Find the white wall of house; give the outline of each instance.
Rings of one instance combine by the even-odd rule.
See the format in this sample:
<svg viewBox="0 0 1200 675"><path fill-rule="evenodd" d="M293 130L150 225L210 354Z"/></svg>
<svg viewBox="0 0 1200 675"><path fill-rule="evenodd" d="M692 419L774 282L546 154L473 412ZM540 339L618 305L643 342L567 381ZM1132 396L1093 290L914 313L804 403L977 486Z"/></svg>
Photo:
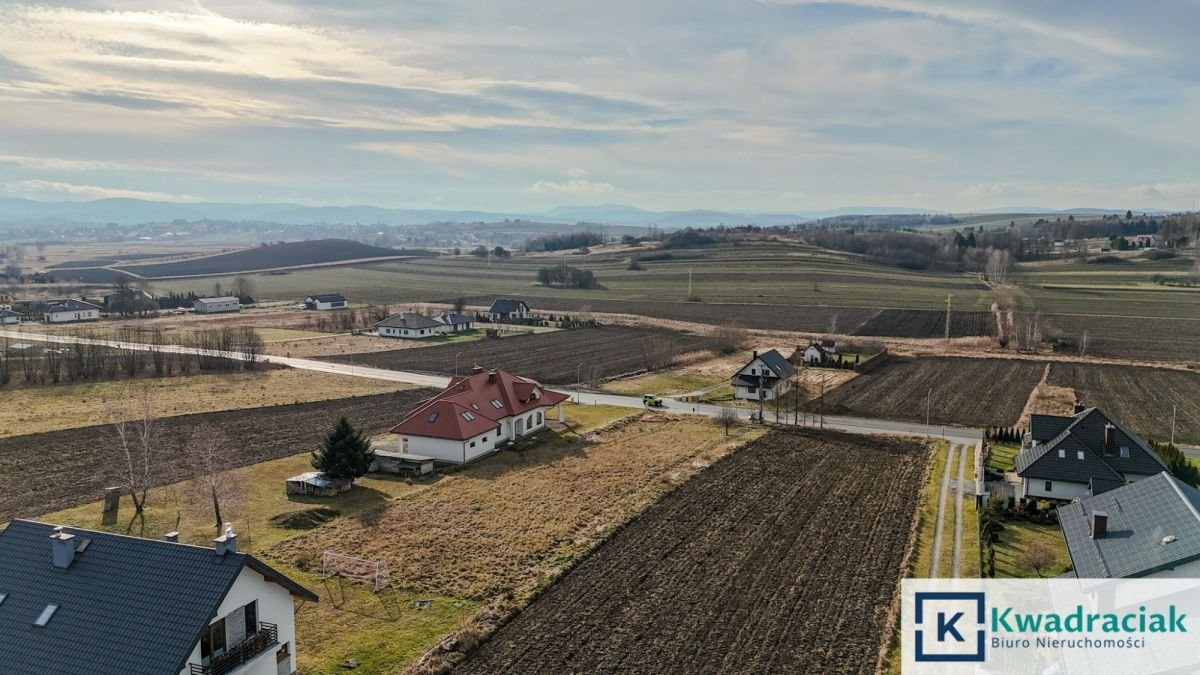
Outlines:
<svg viewBox="0 0 1200 675"><path fill-rule="evenodd" d="M437 327L416 329L381 326L378 329L378 335L385 337L389 337L411 339L421 339L431 337L446 332L446 327Z"/></svg>
<svg viewBox="0 0 1200 675"><path fill-rule="evenodd" d="M230 312L238 312L242 309L239 301L233 301L215 302L211 303L205 302L198 302L194 304L194 312L204 314Z"/></svg>
<svg viewBox="0 0 1200 675"><path fill-rule="evenodd" d="M313 304L313 309L318 310L329 310L345 308L347 305L347 301L327 302L319 301L314 303Z"/></svg>
<svg viewBox="0 0 1200 675"><path fill-rule="evenodd" d="M87 309L89 310L72 311L50 312L44 313L44 321L48 323L62 323L82 321L99 320L99 309Z"/></svg>
<svg viewBox="0 0 1200 675"><path fill-rule="evenodd" d="M10 325L19 324L21 321L21 317L17 316L0 316L0 325Z"/></svg>
<svg viewBox="0 0 1200 675"><path fill-rule="evenodd" d="M810 345L804 352L803 359L806 363L820 363L823 359L823 352L814 346Z"/></svg>
<svg viewBox="0 0 1200 675"><path fill-rule="evenodd" d="M502 418L496 427L465 441L410 435L401 436L403 451L410 454L425 455L444 462L457 463L466 463L496 450L498 446L516 438L544 428L548 422L550 407L541 407L521 415Z"/></svg>
<svg viewBox="0 0 1200 675"><path fill-rule="evenodd" d="M761 358L755 358L740 370L734 379L738 376L744 376L753 380L762 375L768 379L776 377L775 373L768 368ZM779 379L773 386L762 390L762 400L772 400L790 390L791 384L788 379ZM737 384L734 388L735 399L759 400L760 388Z"/></svg>
<svg viewBox="0 0 1200 675"><path fill-rule="evenodd" d="M1063 481L1046 481L1042 479L1022 478L1022 497L1029 498L1045 498L1061 500L1069 500L1091 496L1088 484ZM1050 491L1045 490L1047 482L1050 482Z"/></svg>
<svg viewBox="0 0 1200 675"><path fill-rule="evenodd" d="M262 575L248 567L243 567L218 609L211 624L249 603L257 601L258 621L276 624L278 628L278 645L268 649L251 661L239 667L237 675L274 675L285 672L290 674L295 671L295 626L293 598L289 592L280 585L267 581ZM201 664L200 644L198 640L187 663ZM286 671L282 665L277 663L277 653L286 646L288 653ZM189 675L190 669L186 664L180 675ZM234 644L229 642L230 632L227 626L227 644Z"/></svg>

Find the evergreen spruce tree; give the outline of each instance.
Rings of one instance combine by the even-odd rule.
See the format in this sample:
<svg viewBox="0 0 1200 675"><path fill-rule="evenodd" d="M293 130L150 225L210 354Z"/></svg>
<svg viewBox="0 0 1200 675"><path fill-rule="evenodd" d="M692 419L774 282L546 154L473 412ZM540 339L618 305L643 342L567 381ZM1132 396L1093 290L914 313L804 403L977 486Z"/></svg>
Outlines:
<svg viewBox="0 0 1200 675"><path fill-rule="evenodd" d="M354 480L367 472L375 456L369 439L365 438L362 432L354 428L343 415L337 422L322 442L321 447L311 454L311 463L314 468L330 477Z"/></svg>

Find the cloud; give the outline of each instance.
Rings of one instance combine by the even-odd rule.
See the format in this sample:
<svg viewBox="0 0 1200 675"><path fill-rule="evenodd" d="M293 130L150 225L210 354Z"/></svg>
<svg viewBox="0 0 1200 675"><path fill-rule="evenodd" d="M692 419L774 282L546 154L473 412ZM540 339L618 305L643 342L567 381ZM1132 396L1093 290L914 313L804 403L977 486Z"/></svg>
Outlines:
<svg viewBox="0 0 1200 675"><path fill-rule="evenodd" d="M539 180L530 188L535 192L545 192L579 194L591 194L610 193L616 191L616 187L609 183L578 179L560 182Z"/></svg>
<svg viewBox="0 0 1200 675"><path fill-rule="evenodd" d="M4 184L5 191L10 194L33 199L64 199L70 201L81 201L111 198L127 198L164 201L195 201L195 198L185 195L175 195L163 192L111 188L92 185L80 185L62 182L29 179Z"/></svg>
<svg viewBox="0 0 1200 675"><path fill-rule="evenodd" d="M576 167L568 168L565 174L568 176L574 178L579 178L586 175L588 173L585 169Z"/></svg>

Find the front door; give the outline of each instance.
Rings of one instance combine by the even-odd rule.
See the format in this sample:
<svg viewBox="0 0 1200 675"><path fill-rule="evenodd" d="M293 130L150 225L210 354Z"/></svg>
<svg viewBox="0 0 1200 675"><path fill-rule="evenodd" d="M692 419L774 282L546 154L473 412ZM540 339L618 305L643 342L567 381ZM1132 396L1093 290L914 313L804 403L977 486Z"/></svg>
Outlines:
<svg viewBox="0 0 1200 675"><path fill-rule="evenodd" d="M524 428L524 418L518 418L515 423L515 436L519 436L523 434Z"/></svg>

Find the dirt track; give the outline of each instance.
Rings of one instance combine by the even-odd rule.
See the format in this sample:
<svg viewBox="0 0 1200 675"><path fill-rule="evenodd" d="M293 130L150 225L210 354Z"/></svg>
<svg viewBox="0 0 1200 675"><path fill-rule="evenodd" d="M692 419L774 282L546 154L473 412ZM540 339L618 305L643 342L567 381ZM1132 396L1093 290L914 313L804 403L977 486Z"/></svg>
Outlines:
<svg viewBox="0 0 1200 675"><path fill-rule="evenodd" d="M489 673L712 673L874 673L911 530L926 453L916 442L788 430L773 432L688 482L646 512L541 596L454 672L469 675Z"/></svg>

